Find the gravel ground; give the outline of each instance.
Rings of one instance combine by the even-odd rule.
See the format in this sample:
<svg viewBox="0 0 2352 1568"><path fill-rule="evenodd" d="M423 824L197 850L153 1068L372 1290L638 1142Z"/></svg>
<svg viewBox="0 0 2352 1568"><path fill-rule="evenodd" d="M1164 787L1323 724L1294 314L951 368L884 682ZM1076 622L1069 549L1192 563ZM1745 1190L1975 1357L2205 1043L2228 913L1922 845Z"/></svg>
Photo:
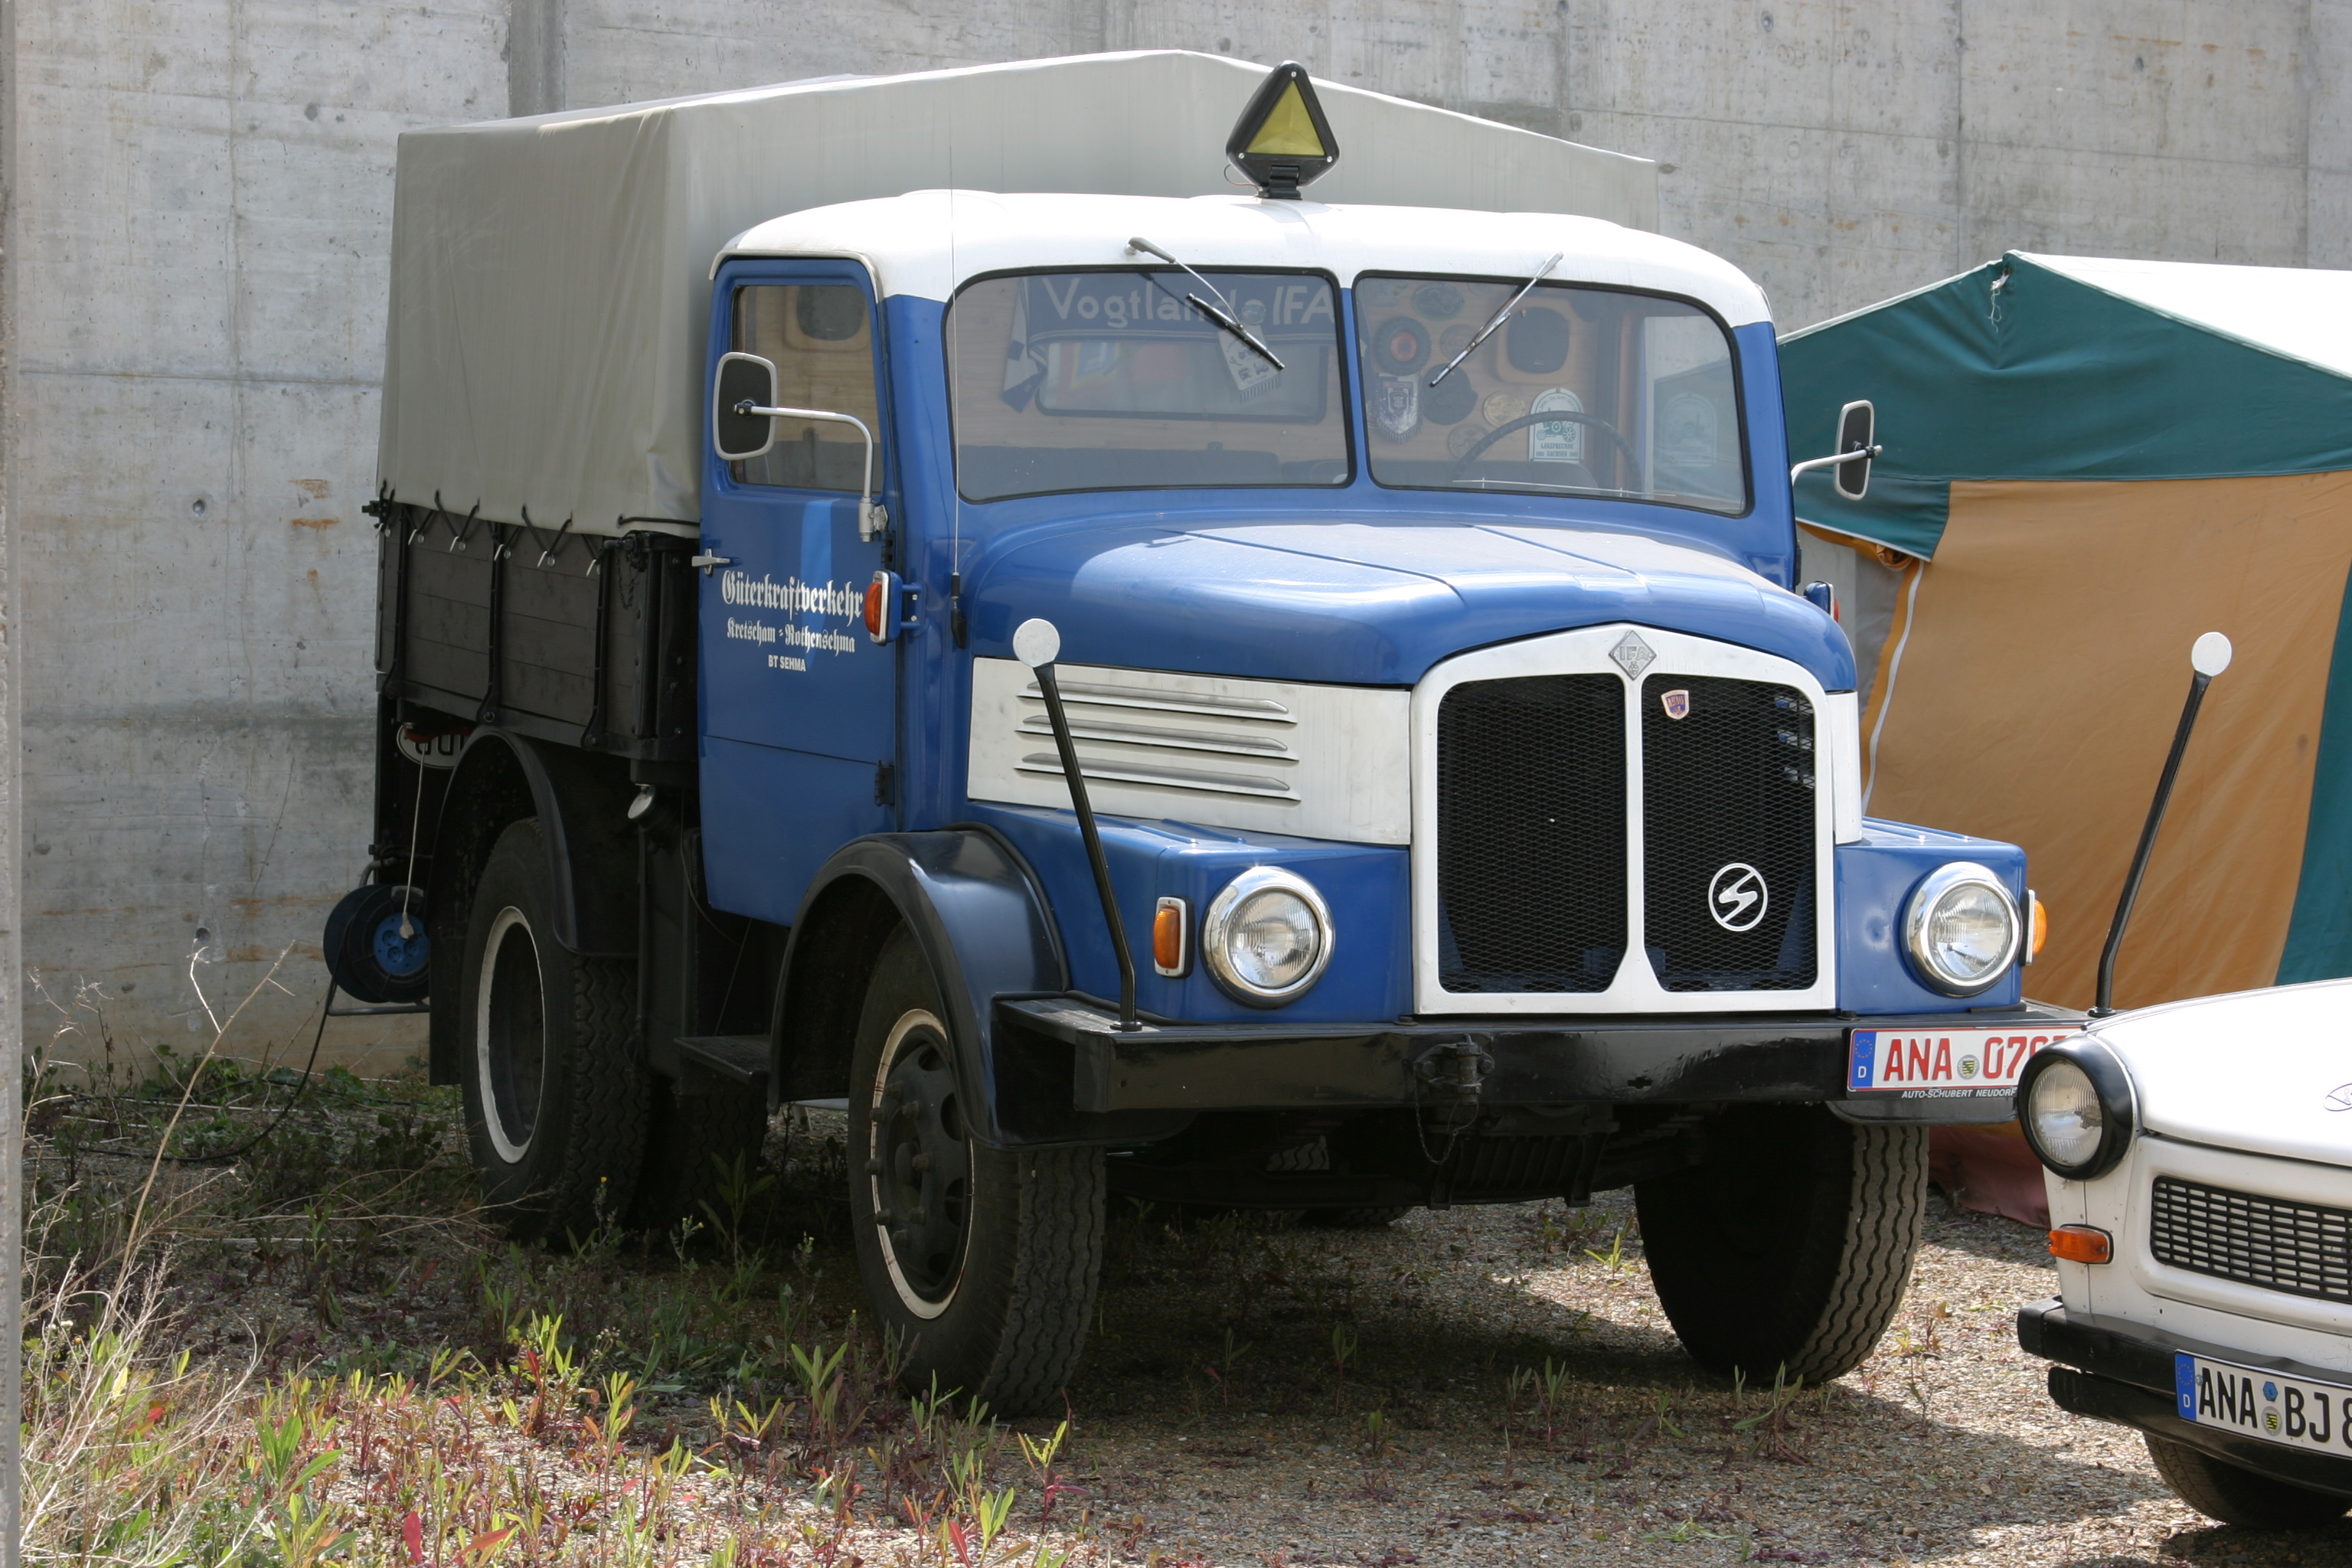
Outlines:
<svg viewBox="0 0 2352 1568"><path fill-rule="evenodd" d="M1871 1361L1828 1388L1782 1396L1714 1384L1683 1357L1651 1289L1633 1232L1630 1194L1612 1194L1581 1212L1553 1205L1418 1212L1382 1231L1270 1230L1233 1218L1182 1229L1129 1215L1115 1230L1102 1323L1074 1399L1098 1527L1117 1561L1230 1564L1926 1563L1958 1564L2352 1563L2352 1525L2297 1538L2218 1528L2179 1503L2156 1478L2136 1434L2059 1412L2042 1393L2042 1364L2015 1348L2014 1309L2055 1289L2038 1231L1930 1200L1929 1237L1902 1313Z"/></svg>
<svg viewBox="0 0 2352 1568"><path fill-rule="evenodd" d="M1906 1305L1872 1359L1826 1389L1733 1388L1708 1378L1683 1355L1651 1290L1627 1193L1577 1211L1553 1204L1416 1212L1380 1230L1328 1231L1235 1215L1188 1219L1121 1203L1109 1230L1100 1316L1069 1405L1073 1436L1059 1470L1073 1486L1046 1519L1008 1436L999 1480L1024 1487L1005 1568L1029 1563L1040 1533L1074 1552L1071 1568L1397 1568L1401 1564L1738 1563L2004 1564L2352 1563L2352 1523L2297 1538L2218 1528L2179 1503L2156 1478L2136 1434L2059 1412L2042 1392L2043 1365L2015 1348L2014 1310L2055 1288L2039 1231L1928 1199L1927 1239ZM331 1328L302 1280L300 1246L278 1244L272 1261L208 1263L181 1280L186 1345L209 1357L260 1336L265 1371L280 1375L349 1357L354 1346L481 1342L477 1273L501 1255L475 1231L455 1224L415 1228L416 1247L370 1264L379 1284L352 1283ZM819 1229L789 1266L820 1343L863 1310L838 1209L838 1130L821 1116L770 1145L786 1244L803 1217ZM659 1258L593 1275L635 1304L614 1317L633 1338L715 1277L677 1272ZM852 1544L866 1565L942 1563L938 1549L884 1510L861 1510ZM703 1391L650 1399L637 1428L654 1445L712 1443ZM814 1497L796 1483L776 1493L779 1507L814 1517ZM536 1301L571 1263L537 1262Z"/></svg>

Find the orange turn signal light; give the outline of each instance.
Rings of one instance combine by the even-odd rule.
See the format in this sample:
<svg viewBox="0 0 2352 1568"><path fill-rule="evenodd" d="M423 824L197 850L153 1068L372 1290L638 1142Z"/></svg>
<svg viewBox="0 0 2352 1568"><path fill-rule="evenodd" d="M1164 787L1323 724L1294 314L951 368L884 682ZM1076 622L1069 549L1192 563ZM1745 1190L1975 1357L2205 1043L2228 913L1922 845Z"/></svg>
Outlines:
<svg viewBox="0 0 2352 1568"><path fill-rule="evenodd" d="M2108 1233L2088 1226L2062 1226L2048 1232L2048 1249L2052 1255L2059 1259L2086 1264L2104 1264L2111 1261L2112 1243Z"/></svg>
<svg viewBox="0 0 2352 1568"><path fill-rule="evenodd" d="M1189 973L1191 954L1189 949L1190 925L1189 908L1184 899L1164 896L1158 900L1152 925L1151 942L1155 971L1164 977L1181 977Z"/></svg>
<svg viewBox="0 0 2352 1568"><path fill-rule="evenodd" d="M2046 907L2040 899L2030 891L2031 911L2030 943L2028 963L2038 958L2048 938L2049 925Z"/></svg>
<svg viewBox="0 0 2352 1568"><path fill-rule="evenodd" d="M865 590L862 607L863 622L869 637L877 640L882 637L886 599L886 585L878 577L876 581L870 582Z"/></svg>

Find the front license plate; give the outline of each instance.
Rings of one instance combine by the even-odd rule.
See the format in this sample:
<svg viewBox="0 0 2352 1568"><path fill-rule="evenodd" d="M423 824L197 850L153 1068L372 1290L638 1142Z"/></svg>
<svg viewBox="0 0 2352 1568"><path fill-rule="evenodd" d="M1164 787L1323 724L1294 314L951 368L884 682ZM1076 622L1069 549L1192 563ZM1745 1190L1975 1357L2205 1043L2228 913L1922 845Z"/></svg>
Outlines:
<svg viewBox="0 0 2352 1568"><path fill-rule="evenodd" d="M2038 1050L2079 1033L2075 1028L2045 1026L2032 1030L1973 1026L1903 1029L1858 1028L1851 1031L1846 1084L1849 1094L1888 1094L1909 1098L1970 1098L2011 1095L2026 1061Z"/></svg>
<svg viewBox="0 0 2352 1568"><path fill-rule="evenodd" d="M2344 1455L2352 1452L2352 1387L2319 1383L2175 1352L2177 1411L2185 1421L2236 1432L2285 1446Z"/></svg>

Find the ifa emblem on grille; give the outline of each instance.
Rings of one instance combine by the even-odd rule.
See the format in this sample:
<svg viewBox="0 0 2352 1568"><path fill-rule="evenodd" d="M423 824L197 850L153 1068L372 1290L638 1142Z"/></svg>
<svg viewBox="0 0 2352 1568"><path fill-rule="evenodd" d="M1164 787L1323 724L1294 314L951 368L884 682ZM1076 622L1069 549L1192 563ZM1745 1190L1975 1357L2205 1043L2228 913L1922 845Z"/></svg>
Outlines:
<svg viewBox="0 0 2352 1568"><path fill-rule="evenodd" d="M1763 874L1750 865L1736 862L1726 865L1716 873L1708 887L1709 914L1721 928L1733 932L1746 932L1760 923L1769 905L1769 892Z"/></svg>
<svg viewBox="0 0 2352 1568"><path fill-rule="evenodd" d="M1669 720L1678 721L1685 718L1690 710L1690 696L1688 690L1680 689L1664 692L1661 696L1662 708Z"/></svg>
<svg viewBox="0 0 2352 1568"><path fill-rule="evenodd" d="M1647 644L1633 632L1628 631L1611 650L1610 656L1631 679L1638 681L1644 670L1654 662L1656 656Z"/></svg>
<svg viewBox="0 0 2352 1568"><path fill-rule="evenodd" d="M2324 1097L2325 1109L2332 1112L2341 1112L2352 1110L2352 1082L2338 1086Z"/></svg>

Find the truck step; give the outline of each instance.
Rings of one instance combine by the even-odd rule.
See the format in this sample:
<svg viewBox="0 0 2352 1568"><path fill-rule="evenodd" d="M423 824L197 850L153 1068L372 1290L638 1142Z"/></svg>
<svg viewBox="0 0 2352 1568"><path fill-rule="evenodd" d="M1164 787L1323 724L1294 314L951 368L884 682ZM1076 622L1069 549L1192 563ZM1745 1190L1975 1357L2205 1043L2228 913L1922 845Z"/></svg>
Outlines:
<svg viewBox="0 0 2352 1568"><path fill-rule="evenodd" d="M683 1062L731 1083L751 1089L765 1091L770 1071L770 1047L766 1036L740 1035L732 1036L681 1037L675 1041Z"/></svg>

